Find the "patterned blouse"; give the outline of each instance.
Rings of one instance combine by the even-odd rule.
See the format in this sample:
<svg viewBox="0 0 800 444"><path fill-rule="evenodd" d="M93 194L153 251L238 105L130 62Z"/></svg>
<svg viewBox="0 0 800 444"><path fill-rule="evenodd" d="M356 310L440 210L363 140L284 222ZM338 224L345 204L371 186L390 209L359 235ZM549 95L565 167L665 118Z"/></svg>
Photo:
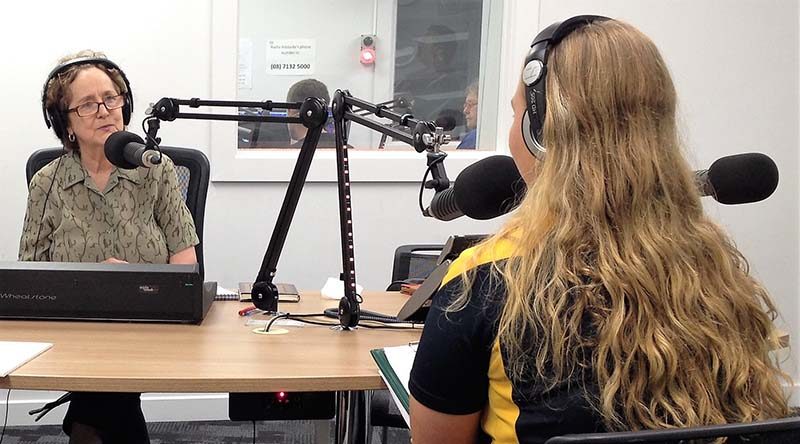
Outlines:
<svg viewBox="0 0 800 444"><path fill-rule="evenodd" d="M192 217L179 190L174 163L165 155L160 165L152 168L139 168L131 170L113 169L105 190L99 190L81 163L79 152L69 152L40 169L31 180L25 218L19 252L19 261L97 262L113 257L133 263L167 263L170 256L199 243Z"/></svg>

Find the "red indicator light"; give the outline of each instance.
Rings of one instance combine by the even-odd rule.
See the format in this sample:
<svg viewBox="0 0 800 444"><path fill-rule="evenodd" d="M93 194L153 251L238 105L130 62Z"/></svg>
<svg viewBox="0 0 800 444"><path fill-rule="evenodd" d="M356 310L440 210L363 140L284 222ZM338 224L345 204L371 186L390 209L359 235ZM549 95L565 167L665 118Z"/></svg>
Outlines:
<svg viewBox="0 0 800 444"><path fill-rule="evenodd" d="M360 55L359 59L361 64L367 65L371 65L375 63L376 59L375 36L373 35L361 35L361 46Z"/></svg>
<svg viewBox="0 0 800 444"><path fill-rule="evenodd" d="M374 64L375 60L375 50L371 48L365 48L361 50L360 61L364 65Z"/></svg>

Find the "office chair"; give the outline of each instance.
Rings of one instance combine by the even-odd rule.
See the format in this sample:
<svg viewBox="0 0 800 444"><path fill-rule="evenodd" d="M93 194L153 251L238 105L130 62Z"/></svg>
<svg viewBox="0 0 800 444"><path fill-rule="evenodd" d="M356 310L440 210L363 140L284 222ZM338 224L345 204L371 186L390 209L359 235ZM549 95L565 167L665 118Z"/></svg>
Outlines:
<svg viewBox="0 0 800 444"><path fill-rule="evenodd" d="M180 189L189 210L193 218L198 237L200 242L195 248L201 276L204 274L203 247L202 249L204 212L210 174L210 165L208 159L202 151L185 148L160 146L161 151L172 159L176 167L176 172ZM26 164L26 178L28 184L37 171L64 153L61 147L39 149L30 155Z"/></svg>
<svg viewBox="0 0 800 444"><path fill-rule="evenodd" d="M416 245L401 245L395 251L390 285L387 287L387 291L399 291L402 283L414 280L423 281L436 267L436 261L444 246L440 244L420 244ZM382 427L381 434L381 443L387 443L388 427L399 428L409 428L387 390L377 390L372 393L369 404L370 416L370 424L367 442L371 442L371 435L372 427Z"/></svg>
<svg viewBox="0 0 800 444"><path fill-rule="evenodd" d="M787 418L746 423L738 423L681 428L607 433L594 433L567 435L551 438L544 444L600 444L623 443L682 443L713 442L714 438L728 437L727 444L745 443L750 444L786 444L800 442L800 415Z"/></svg>
<svg viewBox="0 0 800 444"><path fill-rule="evenodd" d="M386 291L399 291L401 284L411 279L424 280L436 267L436 261L444 246L440 244L422 244L416 245L413 244L409 245L402 245L397 248L394 255L391 282Z"/></svg>

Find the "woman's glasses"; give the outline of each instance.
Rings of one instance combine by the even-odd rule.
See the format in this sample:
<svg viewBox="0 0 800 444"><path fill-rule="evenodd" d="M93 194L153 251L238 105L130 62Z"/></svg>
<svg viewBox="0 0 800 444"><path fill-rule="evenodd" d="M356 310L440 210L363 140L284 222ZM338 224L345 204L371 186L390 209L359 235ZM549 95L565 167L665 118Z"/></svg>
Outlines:
<svg viewBox="0 0 800 444"><path fill-rule="evenodd" d="M119 93L118 95L105 97L102 102L87 102L67 110L69 112L74 112L81 117L88 117L96 114L99 110L100 105L104 105L108 111L120 108L125 104L125 96Z"/></svg>

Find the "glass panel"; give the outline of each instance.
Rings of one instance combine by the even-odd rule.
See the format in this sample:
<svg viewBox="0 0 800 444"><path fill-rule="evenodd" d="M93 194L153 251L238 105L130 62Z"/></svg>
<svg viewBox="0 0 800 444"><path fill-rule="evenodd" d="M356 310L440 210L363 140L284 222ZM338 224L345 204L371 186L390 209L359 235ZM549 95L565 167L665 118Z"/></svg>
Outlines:
<svg viewBox="0 0 800 444"><path fill-rule="evenodd" d="M412 113L416 118L434 120L448 131L453 140L445 149L475 148L478 120L478 91L485 95L496 95L496 87L489 93L477 85L481 70L481 48L485 47L488 33L490 0L325 0L283 1L239 0L238 100L257 101L301 101L306 94L328 99L338 89L348 89L354 96L373 103L384 103L398 113ZM303 127L293 128L281 123L239 122L238 148L291 148L300 146L305 132ZM352 124L348 143L357 150L384 149L408 150L407 146L357 124ZM286 115L287 110L242 109L240 115ZM320 148L334 147L331 122L321 137ZM492 140L494 127L481 129L481 138Z"/></svg>
<svg viewBox="0 0 800 444"><path fill-rule="evenodd" d="M395 98L411 103L410 110L415 117L428 120L435 120L439 126L449 130L454 141L458 141L461 148L475 148L478 92L477 81L479 72L483 0L400 0L398 6L395 63ZM466 94L469 86L472 94Z"/></svg>

